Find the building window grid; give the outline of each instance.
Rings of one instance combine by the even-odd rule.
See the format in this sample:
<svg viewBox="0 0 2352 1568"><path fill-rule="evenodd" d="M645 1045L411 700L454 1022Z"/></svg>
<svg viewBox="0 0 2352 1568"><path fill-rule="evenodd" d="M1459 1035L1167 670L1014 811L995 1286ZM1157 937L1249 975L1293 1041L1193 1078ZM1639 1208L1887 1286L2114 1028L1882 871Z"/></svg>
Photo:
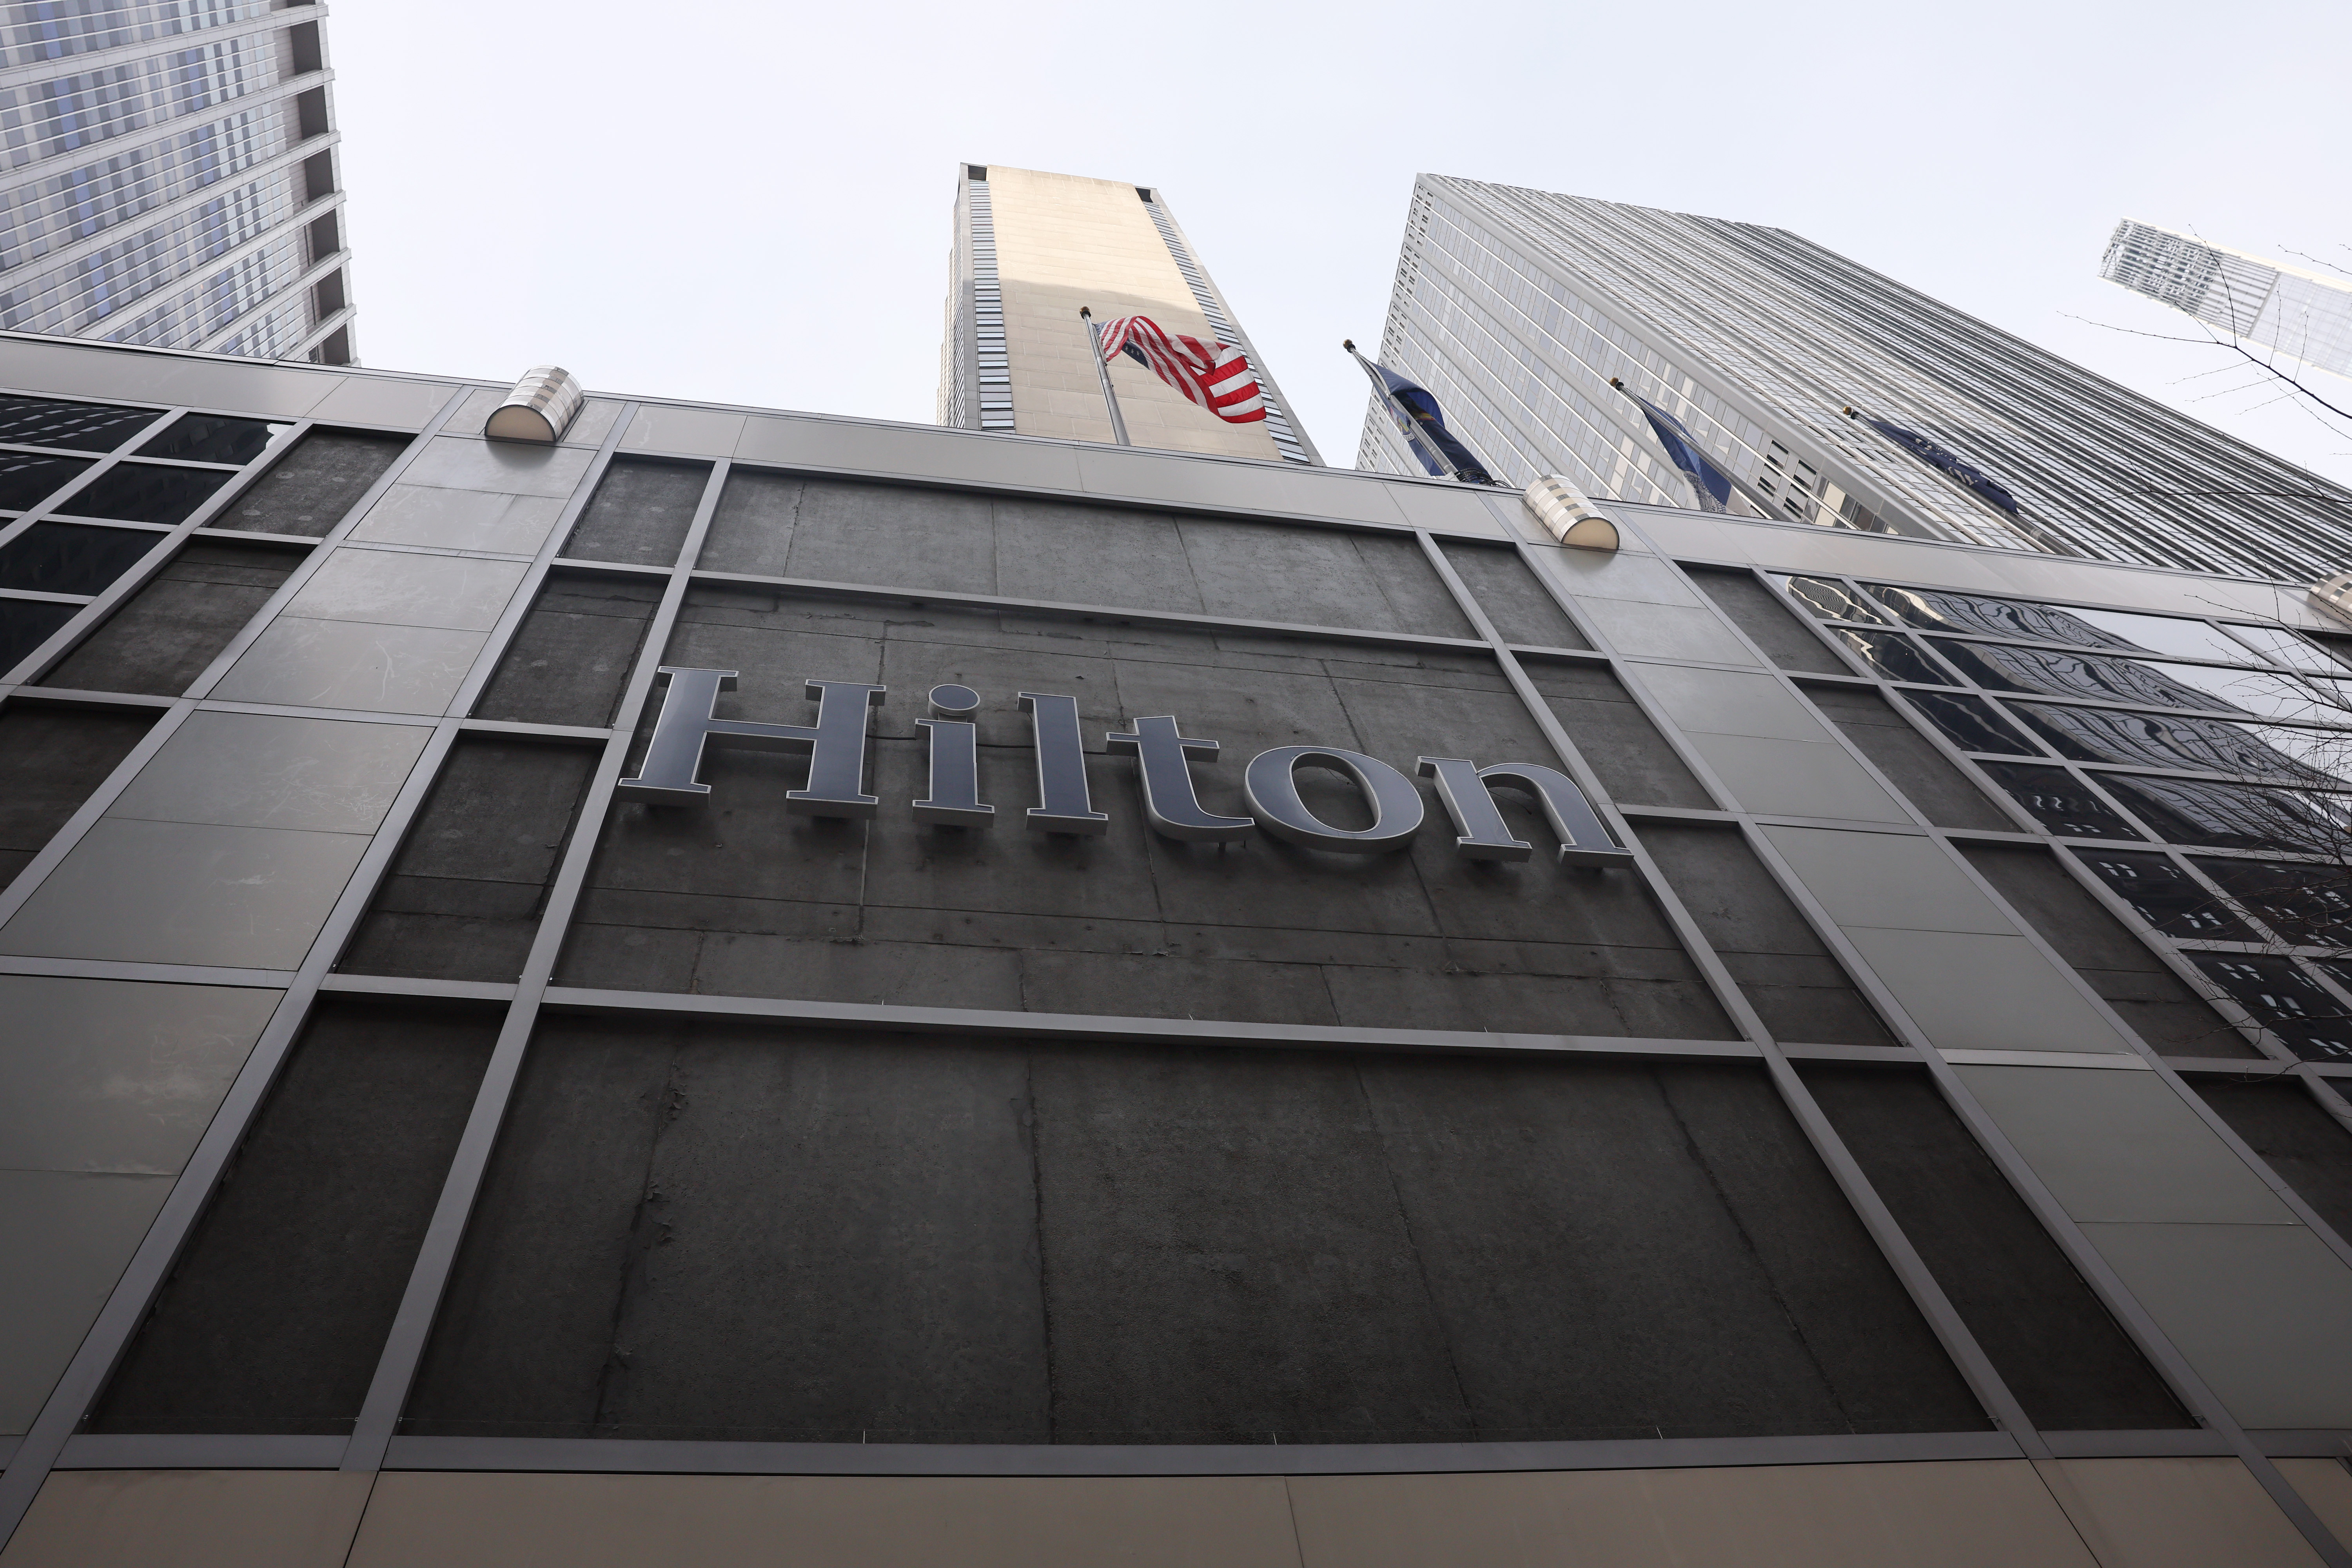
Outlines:
<svg viewBox="0 0 2352 1568"><path fill-rule="evenodd" d="M990 193L986 181L967 179L965 186L968 197L972 263L973 321L980 428L1010 432L1016 428Z"/></svg>
<svg viewBox="0 0 2352 1568"><path fill-rule="evenodd" d="M1218 341L1244 348L1256 374L1265 407L1266 430L1284 460L1311 465L1312 459L1302 446L1255 352L1224 311L1204 273L1199 268L1161 204L1155 197L1144 196L1144 205L1193 299Z"/></svg>
<svg viewBox="0 0 2352 1568"><path fill-rule="evenodd" d="M274 0L160 0L145 4L123 4L117 0L43 0L36 5L18 0L5 7L6 20L0 23L0 64L21 66L226 26L268 16Z"/></svg>
<svg viewBox="0 0 2352 1568"><path fill-rule="evenodd" d="M1579 321L1596 342L1606 342L1655 379L1678 415L1703 435L1710 425L1721 432L1714 445L1719 457L1732 457L1722 445L1726 438L1748 449L1746 461L1733 458L1733 465L1754 476L1760 468L1762 432L1668 363L1616 323L1606 320L1558 281L1538 275L1535 288ZM1859 451L1842 430L1823 429L1811 421L1799 421L1797 427L1841 453L1854 468L1905 500L1915 512L1942 525L1939 531L1960 542L2013 548L2021 542L2006 523L1989 529L1978 520L1972 502L1957 511L1952 501L1921 489L1922 475L1913 468L1890 473L1883 453ZM1709 326L1697 329L1715 347L1717 357L1753 385L1772 385L1781 379L1773 369ZM1841 503L1846 499L1841 487L1837 502L1816 497L1803 520L1849 527L1877 521L1876 514L1858 504L1851 515ZM1499 247L1503 242L1450 206L1445 210L1486 245ZM1683 488L1677 483L1669 492L1678 498Z"/></svg>
<svg viewBox="0 0 2352 1568"><path fill-rule="evenodd" d="M60 247L79 242L264 162L287 148L287 118L282 105L274 103L240 112L77 168L50 174L0 194L0 272L25 265Z"/></svg>
<svg viewBox="0 0 2352 1568"><path fill-rule="evenodd" d="M1676 319L1676 300L1739 306L1740 318L1709 334L1775 344L1801 395L1767 394L1819 429L1843 403L1871 398L1898 419L1905 412L2019 490L2029 501L2029 516L2062 552L2198 571L2302 581L2337 568L2346 551L2340 510L2352 496L2183 417L2132 397L2020 341L1974 324L1795 236L1769 229L1445 179L1448 193L1521 215L1545 247L1607 273L1609 287L1666 319ZM1853 385L1807 389L1805 366L1846 364ZM2064 498L2062 513L2032 510L2034 494ZM1961 503L1957 487L1935 504L1948 513ZM1889 451L1876 471L1890 478L1901 468Z"/></svg>
<svg viewBox="0 0 2352 1568"><path fill-rule="evenodd" d="M5 135L11 164L19 165L50 158L194 114L267 86L277 79L274 39L266 31L162 54L144 59L0 91L0 135Z"/></svg>
<svg viewBox="0 0 2352 1568"><path fill-rule="evenodd" d="M1976 768L2020 761L2065 773L2084 792L2143 837L2136 839L2063 834L2036 820L2028 831L2067 851L2148 851L2160 854L2205 894L2213 906L2242 920L2257 939L2252 942L2181 936L2158 930L2134 911L2133 924L2145 942L2179 952L2195 968L2194 954L2263 954L2286 957L2306 983L2333 998L2352 1016L2352 976L2330 973L2324 961L2345 959L2347 947L2298 943L2242 900L2228 893L2197 863L2198 858L2323 866L2341 872L2346 857L2325 850L2234 847L2182 842L2168 837L2158 824L2098 783L2104 775L2182 779L2337 795L2336 814L2352 826L2352 779L2333 790L2210 766L2162 767L2153 763L2089 761L2063 754L2013 710L2016 703L2213 721L2255 731L2294 727L2338 737L2337 763L2352 765L2352 710L2342 710L2335 721L2265 721L2243 711L2167 710L2142 703L2048 693L2021 692L1980 685L1951 660L1935 659L1946 680L1929 683L1894 679L1865 667L1865 674L1891 695L1962 693L1991 705L2028 749L1987 751L1961 746L1929 722L1918 726ZM2289 664L2266 661L2251 650L2240 663L2116 648L2089 649L2079 644L1950 629L1935 631L1934 637L1985 645L2249 669L2294 679L2302 674ZM1788 592L1786 575L1765 574L1800 615L1829 629L1915 637L1920 627L1831 615ZM1876 580L1807 574L1804 580L1835 584L1861 604L1874 603L1864 590ZM2352 1063L2352 1043L2303 1059ZM2199 971L2198 989L2210 997L2234 1001ZM1981 787L1997 799L2010 796L1989 774ZM2208 616L2199 623L2215 628L2244 624ZM1913 711L1911 704L1897 701L1897 710Z"/></svg>
<svg viewBox="0 0 2352 1568"><path fill-rule="evenodd" d="M0 294L0 330L77 334L286 222L298 206L292 187L299 171L282 171L213 197L155 226L84 257L66 269ZM190 311L189 297L184 296L157 313L151 311L110 339L182 346L194 339L154 337L154 322L175 319ZM273 254L299 249L299 237L290 236L270 247Z"/></svg>

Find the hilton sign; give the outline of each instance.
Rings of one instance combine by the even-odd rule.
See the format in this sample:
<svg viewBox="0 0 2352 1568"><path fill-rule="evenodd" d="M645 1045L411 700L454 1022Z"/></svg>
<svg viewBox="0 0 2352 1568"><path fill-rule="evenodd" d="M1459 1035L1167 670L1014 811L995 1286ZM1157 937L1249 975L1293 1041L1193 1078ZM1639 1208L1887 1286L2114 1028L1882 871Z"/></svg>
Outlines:
<svg viewBox="0 0 2352 1568"><path fill-rule="evenodd" d="M1243 774L1249 817L1214 814L1200 804L1190 771L1192 760L1214 761L1220 742L1182 734L1175 716L1136 718L1128 731L1105 735L1109 750L1136 756L1145 815L1155 832L1182 842L1238 840L1259 829L1294 844L1326 851L1372 855L1403 848L1424 823L1423 797L1412 781L1387 762L1360 752L1318 745L1276 747L1252 757ZM698 778L705 748L713 744L806 753L811 761L804 787L787 792L787 810L808 816L871 819L881 803L863 787L869 714L885 700L885 686L819 679L805 682L819 709L814 725L777 724L713 718L718 696L735 686L736 671L663 666L668 690L638 774L617 782L622 795L653 803L696 804L711 793ZM1540 808L1559 843L1559 862L1589 866L1630 865L1633 856L1614 842L1579 785L1555 768L1512 761L1482 767L1468 758L1419 757L1420 775L1431 778L1457 833L1455 850L1469 859L1527 861L1534 847L1515 837L1490 793L1498 784L1526 792ZM1029 830L1053 834L1101 835L1112 820L1090 801L1077 700L1068 695L1021 691L1017 703L1030 718L1040 803L1024 813ZM933 716L919 721L929 740L929 792L909 806L918 821L976 828L992 826L996 810L978 798L977 691L961 685L940 685L928 693ZM1372 814L1370 826L1335 828L1314 815L1301 798L1296 774L1302 767L1330 770L1351 781Z"/></svg>

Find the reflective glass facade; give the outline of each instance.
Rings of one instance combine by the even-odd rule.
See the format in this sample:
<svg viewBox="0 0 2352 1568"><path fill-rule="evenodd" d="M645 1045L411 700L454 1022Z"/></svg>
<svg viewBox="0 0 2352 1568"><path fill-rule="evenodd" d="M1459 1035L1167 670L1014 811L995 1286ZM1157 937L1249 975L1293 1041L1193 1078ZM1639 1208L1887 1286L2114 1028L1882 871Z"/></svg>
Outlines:
<svg viewBox="0 0 2352 1568"><path fill-rule="evenodd" d="M26 0L0 6L0 329L340 364L353 357L337 163L320 25L308 8L253 0L150 0L146 4Z"/></svg>
<svg viewBox="0 0 2352 1568"><path fill-rule="evenodd" d="M1556 471L1592 495L1679 507L1694 505L1693 488L1666 462L1637 408L1610 383L1671 411L1742 487L1728 506L1737 514L2102 560L2310 582L2352 562L2352 492L2169 411L1781 229L1427 174L1415 186L1383 341L1382 359L1435 393L1452 425L1512 485ZM1419 472L1376 407L1368 409L1359 466L1391 472ZM1868 420L1914 437L1986 476L2019 503L2011 512Z"/></svg>

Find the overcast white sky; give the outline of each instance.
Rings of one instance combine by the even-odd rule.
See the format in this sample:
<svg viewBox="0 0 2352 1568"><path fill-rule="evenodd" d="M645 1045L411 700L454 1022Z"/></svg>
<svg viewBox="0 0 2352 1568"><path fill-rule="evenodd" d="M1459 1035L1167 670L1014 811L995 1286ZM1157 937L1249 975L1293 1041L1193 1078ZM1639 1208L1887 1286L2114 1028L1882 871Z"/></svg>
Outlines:
<svg viewBox="0 0 2352 1568"><path fill-rule="evenodd" d="M1412 175L1438 172L1780 226L2315 470L2352 482L2352 445L2210 349L2127 336L2069 318L2169 333L2192 324L2096 278L2105 236L2126 214L2275 257L2293 247L2350 269L2352 5L2331 3L1839 5L1520 3L801 5L713 0L656 7L600 0L347 0L327 23L343 152L363 363L502 379L552 360L599 389L928 422L933 417L954 168L963 159L1114 178L1161 188L1329 462L1351 465L1366 396L1339 340L1378 341ZM2320 374L2314 384L2352 406L2352 382Z"/></svg>

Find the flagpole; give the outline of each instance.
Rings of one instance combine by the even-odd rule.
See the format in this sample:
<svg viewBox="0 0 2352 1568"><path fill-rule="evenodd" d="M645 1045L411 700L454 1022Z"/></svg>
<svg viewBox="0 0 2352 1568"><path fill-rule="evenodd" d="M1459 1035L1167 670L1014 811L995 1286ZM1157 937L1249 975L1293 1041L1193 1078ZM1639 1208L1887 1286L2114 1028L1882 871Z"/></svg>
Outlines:
<svg viewBox="0 0 2352 1568"><path fill-rule="evenodd" d="M1078 313L1086 324L1094 362L1105 400L1116 443L1123 447L1131 446L1118 402L1101 352L1100 326L1092 319L1089 308L1082 306Z"/></svg>

